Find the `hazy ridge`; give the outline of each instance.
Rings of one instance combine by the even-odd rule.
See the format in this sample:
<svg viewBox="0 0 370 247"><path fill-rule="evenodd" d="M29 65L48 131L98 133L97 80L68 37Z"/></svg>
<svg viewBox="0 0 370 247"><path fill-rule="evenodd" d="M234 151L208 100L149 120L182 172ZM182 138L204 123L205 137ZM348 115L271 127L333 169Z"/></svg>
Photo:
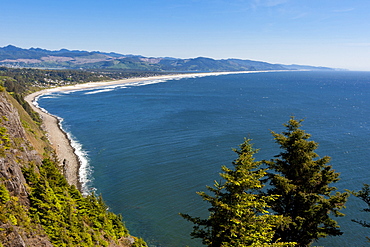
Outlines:
<svg viewBox="0 0 370 247"><path fill-rule="evenodd" d="M178 72L195 71L201 72L236 71L284 70L296 70L300 69L321 70L334 70L327 67L320 67L300 65L289 65L275 64L259 61L236 59L224 59L218 60L210 58L202 57L183 59L167 57L146 57L139 55L127 55L111 52L110 53L97 51L86 51L62 49L54 51L38 48L23 49L9 44L8 46L0 48L0 66L15 67L40 68L77 69L111 69L133 71L174 71Z"/></svg>

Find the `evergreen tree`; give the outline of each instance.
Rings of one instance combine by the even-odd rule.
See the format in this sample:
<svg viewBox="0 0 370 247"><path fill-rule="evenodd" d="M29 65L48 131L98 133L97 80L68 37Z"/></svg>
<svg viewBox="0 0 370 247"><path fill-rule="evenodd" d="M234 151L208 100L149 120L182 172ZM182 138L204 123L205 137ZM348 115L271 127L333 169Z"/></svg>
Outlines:
<svg viewBox="0 0 370 247"><path fill-rule="evenodd" d="M363 188L360 191L356 192L351 192L353 195L359 198L364 201L367 205L367 208L362 209L361 211L368 212L370 212L370 185L368 184L364 184ZM370 222L368 221L358 220L352 219L352 221L357 223L363 226L364 227L370 228ZM366 237L369 242L370 242L370 238L368 237Z"/></svg>
<svg viewBox="0 0 370 247"><path fill-rule="evenodd" d="M333 194L336 188L329 185L339 180L339 174L334 171L331 166L326 164L331 160L328 156L321 158L314 152L319 145L313 141L309 141L310 135L303 130L299 129L303 120L297 121L292 117L287 124L284 124L286 131L281 134L271 132L283 151L273 160L265 162L271 170L268 174L271 187L268 191L268 195L280 195L280 197L272 203L272 208L278 215L282 215L288 219L285 224L278 227L276 231L275 239L280 239L287 242L297 242L299 246L309 246L313 241L323 237L340 235L342 234L336 221L331 218L331 216L344 216L339 210L343 208L349 194L337 192Z"/></svg>
<svg viewBox="0 0 370 247"><path fill-rule="evenodd" d="M234 170L223 166L220 175L226 182L221 183L215 182L214 187L207 186L207 189L214 195L209 195L204 192L197 192L201 197L212 205L209 209L210 213L208 219L202 219L184 214L180 214L181 216L195 224L191 236L202 239L203 244L214 247L239 246L294 246L294 243L272 243L272 239L274 235L273 228L282 222L282 216L272 215L267 211L270 203L278 198L274 195L263 195L259 193L263 186L261 180L266 174L266 170L258 168L262 162L255 162L253 156L258 150L253 149L249 139L240 145L240 150L233 150L240 156L233 162Z"/></svg>

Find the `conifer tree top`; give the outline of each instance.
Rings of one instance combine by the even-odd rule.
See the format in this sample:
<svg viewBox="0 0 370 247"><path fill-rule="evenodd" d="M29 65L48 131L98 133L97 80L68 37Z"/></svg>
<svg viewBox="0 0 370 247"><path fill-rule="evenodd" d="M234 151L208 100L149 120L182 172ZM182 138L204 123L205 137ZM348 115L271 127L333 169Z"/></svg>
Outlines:
<svg viewBox="0 0 370 247"><path fill-rule="evenodd" d="M272 134L282 150L275 159L265 162L271 171L268 172L269 180L271 187L267 193L281 196L273 202L272 208L278 215L282 215L289 219L283 227L277 229L275 237L287 242L297 242L299 246L307 246L313 241L326 236L334 236L342 234L336 221L331 218L333 216L344 216L339 210L343 208L349 193L340 193L332 194L337 189L331 185L339 180L339 173L336 173L329 164L330 157L326 156L320 158L315 151L319 144L308 139L312 136L300 128L304 120L297 120L292 116L288 122L283 125L287 128L281 134L272 131Z"/></svg>

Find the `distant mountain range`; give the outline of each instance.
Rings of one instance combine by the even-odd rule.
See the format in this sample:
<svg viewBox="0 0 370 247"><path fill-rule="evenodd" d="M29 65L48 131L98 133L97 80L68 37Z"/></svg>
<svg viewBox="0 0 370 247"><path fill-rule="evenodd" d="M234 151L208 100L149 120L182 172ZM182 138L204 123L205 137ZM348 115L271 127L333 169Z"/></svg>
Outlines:
<svg viewBox="0 0 370 247"><path fill-rule="evenodd" d="M318 70L333 70L332 68L296 65L290 65L274 64L258 61L235 59L224 59L218 60L202 57L187 59L180 59L168 57L163 57L155 58L136 55L125 55L111 52L111 53L96 51L91 52L85 51L61 49L57 51L53 51L37 48L24 49L9 44L8 46L0 48L0 66L13 67L40 68L77 69L119 70L132 71L167 71L186 72L190 71L205 72L234 71L248 71L271 70L297 70L301 69Z"/></svg>

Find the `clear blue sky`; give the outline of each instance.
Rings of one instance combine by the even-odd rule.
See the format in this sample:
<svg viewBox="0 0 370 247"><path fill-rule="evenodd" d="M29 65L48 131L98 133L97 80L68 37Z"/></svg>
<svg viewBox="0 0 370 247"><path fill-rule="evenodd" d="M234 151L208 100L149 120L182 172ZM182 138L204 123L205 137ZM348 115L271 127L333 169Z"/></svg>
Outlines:
<svg viewBox="0 0 370 247"><path fill-rule="evenodd" d="M165 56L184 58L203 56L219 59L224 58L237 58L264 61L273 63L317 65L358 70L370 70L370 0L364 0L155 0L59 0L14 0L10 1L0 0L0 47L10 44L24 48L37 47L54 50L64 49L114 52L156 57Z"/></svg>

